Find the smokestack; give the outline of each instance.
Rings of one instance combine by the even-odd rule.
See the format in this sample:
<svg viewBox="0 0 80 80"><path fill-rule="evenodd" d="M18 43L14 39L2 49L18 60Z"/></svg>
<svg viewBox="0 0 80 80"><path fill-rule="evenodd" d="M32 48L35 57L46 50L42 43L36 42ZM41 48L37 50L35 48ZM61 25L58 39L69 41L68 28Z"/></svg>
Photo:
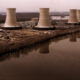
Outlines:
<svg viewBox="0 0 80 80"><path fill-rule="evenodd" d="M77 17L79 24L80 22L80 10L77 10Z"/></svg>
<svg viewBox="0 0 80 80"><path fill-rule="evenodd" d="M77 16L77 10L75 9L71 9L69 15L69 19L68 23L73 24L78 23Z"/></svg>
<svg viewBox="0 0 80 80"><path fill-rule="evenodd" d="M16 8L7 8L7 12L6 19L5 23L4 28L10 29L14 29L19 28L21 27L17 24L16 19Z"/></svg>
<svg viewBox="0 0 80 80"><path fill-rule="evenodd" d="M38 24L35 28L45 29L48 28L46 29L50 28L53 28L53 26L51 25L49 13L49 8L40 8L40 15Z"/></svg>

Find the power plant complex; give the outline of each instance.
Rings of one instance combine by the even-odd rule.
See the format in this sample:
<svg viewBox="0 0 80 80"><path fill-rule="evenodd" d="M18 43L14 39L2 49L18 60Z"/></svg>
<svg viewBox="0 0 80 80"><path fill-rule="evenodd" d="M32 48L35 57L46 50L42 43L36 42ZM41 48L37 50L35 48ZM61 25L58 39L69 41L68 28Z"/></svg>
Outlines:
<svg viewBox="0 0 80 80"><path fill-rule="evenodd" d="M52 29L55 27L51 25L51 19L49 13L49 8L40 8L40 12L39 21L38 18L33 18L32 21L37 21L38 22L37 26L33 27L35 28L40 29ZM16 16L16 8L7 8L7 13L5 23L3 27L3 28L8 29L14 29L21 28L19 24L17 23ZM70 24L76 24L80 23L80 10L74 9L70 9L69 15L69 19L67 23Z"/></svg>

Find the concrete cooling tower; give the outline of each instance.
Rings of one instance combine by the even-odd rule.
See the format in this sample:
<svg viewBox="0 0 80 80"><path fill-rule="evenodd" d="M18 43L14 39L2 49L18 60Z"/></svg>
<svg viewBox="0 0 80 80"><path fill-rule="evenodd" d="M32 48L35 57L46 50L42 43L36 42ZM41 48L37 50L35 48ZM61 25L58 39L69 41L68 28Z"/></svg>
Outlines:
<svg viewBox="0 0 80 80"><path fill-rule="evenodd" d="M15 29L22 28L17 24L16 19L16 8L7 8L6 20L5 23L4 28L11 29Z"/></svg>
<svg viewBox="0 0 80 80"><path fill-rule="evenodd" d="M51 23L49 12L49 8L40 8L40 12L39 21L37 26L35 26L35 28L44 29L49 29L54 27L52 26Z"/></svg>
<svg viewBox="0 0 80 80"><path fill-rule="evenodd" d="M71 9L69 14L69 18L68 23L75 24L73 23L78 23L77 16L77 10L75 9Z"/></svg>

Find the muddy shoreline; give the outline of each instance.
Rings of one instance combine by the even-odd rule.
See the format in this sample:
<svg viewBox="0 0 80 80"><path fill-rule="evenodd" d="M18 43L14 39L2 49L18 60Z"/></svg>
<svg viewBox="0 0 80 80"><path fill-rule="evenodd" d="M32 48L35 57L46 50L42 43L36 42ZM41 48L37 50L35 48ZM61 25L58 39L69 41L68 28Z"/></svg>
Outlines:
<svg viewBox="0 0 80 80"><path fill-rule="evenodd" d="M72 27L72 24L70 27L66 26L65 25L65 29L61 24L62 27L59 27L60 25L58 26L57 26L56 30L35 30L31 28L25 29L25 28L18 30L0 30L0 54L8 52L12 52L18 50L22 49L20 48L28 47L32 45L35 45L37 43L45 41L45 40L53 38L58 37L65 35L70 34L77 32L80 32L80 27L78 26Z"/></svg>

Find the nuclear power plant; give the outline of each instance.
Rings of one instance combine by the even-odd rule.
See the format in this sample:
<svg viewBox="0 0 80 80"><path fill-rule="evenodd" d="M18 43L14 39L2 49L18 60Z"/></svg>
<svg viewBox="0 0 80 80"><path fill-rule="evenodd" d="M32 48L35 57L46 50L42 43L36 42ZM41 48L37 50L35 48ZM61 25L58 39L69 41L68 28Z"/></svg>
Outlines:
<svg viewBox="0 0 80 80"><path fill-rule="evenodd" d="M13 29L22 28L17 24L16 19L16 8L7 8L6 20L5 23L4 28L9 29Z"/></svg>
<svg viewBox="0 0 80 80"><path fill-rule="evenodd" d="M75 9L71 9L69 14L69 18L68 23L70 24L74 24L78 23L77 14L77 10Z"/></svg>
<svg viewBox="0 0 80 80"><path fill-rule="evenodd" d="M51 22L52 21L49 13L49 8L40 8L40 13L39 18L37 17L33 17L31 21L33 22L37 22L37 24L32 28L39 29L47 29L45 30L51 29L51 30L56 28L54 26L55 24L52 25ZM22 28L18 23L16 19L16 8L7 8L6 18L5 23L3 27L3 28L8 29L21 29ZM69 19L68 22L65 23L72 24L76 24L80 23L80 10L74 9L70 9L69 15ZM38 21L38 19L39 19L39 20ZM53 22L54 22L54 21L53 20ZM63 23L64 23L64 22L63 21ZM37 25L37 26L36 27L36 25Z"/></svg>
<svg viewBox="0 0 80 80"><path fill-rule="evenodd" d="M80 78L80 4L80 0L1 0L0 3L0 80L79 80ZM16 8L13 7L13 8L10 7L4 10L5 7L9 7L7 6L15 6ZM79 9L75 9L78 8L79 8Z"/></svg>
<svg viewBox="0 0 80 80"><path fill-rule="evenodd" d="M49 8L40 8L40 12L39 21L37 26L35 26L35 28L44 29L49 29L54 27L51 25L49 13Z"/></svg>
<svg viewBox="0 0 80 80"><path fill-rule="evenodd" d="M80 10L77 10L77 17L79 24L80 22Z"/></svg>

